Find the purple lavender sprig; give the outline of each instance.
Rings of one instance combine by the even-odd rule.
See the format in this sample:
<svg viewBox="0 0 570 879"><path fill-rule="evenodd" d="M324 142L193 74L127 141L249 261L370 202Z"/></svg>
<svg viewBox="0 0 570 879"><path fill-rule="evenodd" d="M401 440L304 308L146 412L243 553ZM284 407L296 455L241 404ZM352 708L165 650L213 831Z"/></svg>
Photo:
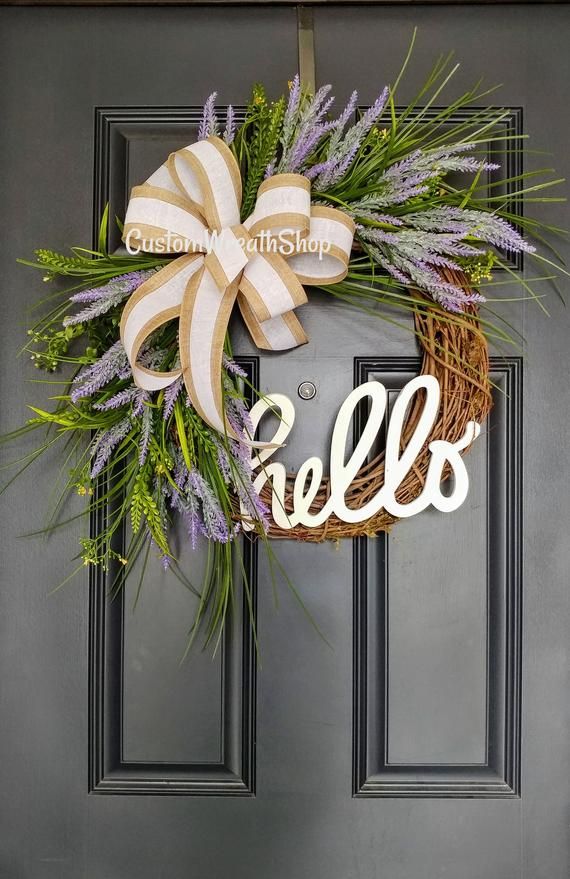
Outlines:
<svg viewBox="0 0 570 879"><path fill-rule="evenodd" d="M169 486L170 507L180 515L185 525L191 543L192 549L196 548L199 536L208 536L200 511L200 503L190 486L190 472L186 466L180 450L176 449L174 453L175 468L174 473L174 481L177 487Z"/></svg>
<svg viewBox="0 0 570 879"><path fill-rule="evenodd" d="M460 313L469 303L480 303L485 301L483 296L474 291L466 289L444 279L432 263L421 260L413 261L396 252L390 252L386 257L383 251L370 248L371 256L393 277L400 283L410 286L414 286L430 295L436 301L449 311Z"/></svg>
<svg viewBox="0 0 570 879"><path fill-rule="evenodd" d="M289 97L287 107L283 118L282 131L280 140L282 147L283 155L289 150L295 132L301 97L300 76L296 74L290 85Z"/></svg>
<svg viewBox="0 0 570 879"><path fill-rule="evenodd" d="M190 473L188 485L201 503L202 517L207 536L218 542L225 543L231 539L232 533L229 527L228 522L212 489L208 483L198 471L194 469Z"/></svg>
<svg viewBox="0 0 570 879"><path fill-rule="evenodd" d="M297 108L293 118L288 118L289 106L285 115L281 140L282 148L282 155L277 168L278 173L301 173L305 165L319 143L332 127L333 123L323 121L334 101L333 97L328 97L332 86L326 85L319 89L314 96L301 97L297 102Z"/></svg>
<svg viewBox="0 0 570 879"><path fill-rule="evenodd" d="M226 376L224 376L224 387L226 392L225 401L225 410L228 423L239 436L253 436L253 426L247 406L245 402L240 396L236 395L234 386L231 380Z"/></svg>
<svg viewBox="0 0 570 879"><path fill-rule="evenodd" d="M94 363L82 369L73 380L71 394L71 400L76 404L80 399L92 396L115 378L122 379L129 377L131 372L126 353L120 340L115 343Z"/></svg>
<svg viewBox="0 0 570 879"><path fill-rule="evenodd" d="M135 397L132 412L133 417L138 418L142 416L146 408L146 404L150 402L150 396L149 392L143 390L139 390L139 394Z"/></svg>
<svg viewBox="0 0 570 879"><path fill-rule="evenodd" d="M223 139L226 144L229 145L234 141L236 132L236 122L234 109L231 104L227 106L226 117L226 122L223 134Z"/></svg>
<svg viewBox="0 0 570 879"><path fill-rule="evenodd" d="M135 403L144 391L133 385L118 392L105 401L101 402L96 402L92 407L99 411L109 411L118 409L131 404Z"/></svg>
<svg viewBox="0 0 570 879"><path fill-rule="evenodd" d="M165 389L163 400L163 418L165 421L169 419L172 414L176 402L184 384L182 376L179 376L174 382Z"/></svg>
<svg viewBox="0 0 570 879"><path fill-rule="evenodd" d="M327 147L327 157L329 158L335 155L343 136L345 127L354 115L356 111L358 100L358 92L354 89L345 107L339 116L334 122L331 132L331 135Z"/></svg>
<svg viewBox="0 0 570 879"><path fill-rule="evenodd" d="M114 425L102 432L98 433L92 446L91 455L93 462L90 474L92 479L96 478L101 472L110 459L111 455L115 449L125 438L132 428L131 418L127 416Z"/></svg>
<svg viewBox="0 0 570 879"><path fill-rule="evenodd" d="M406 215L404 219L406 224L416 229L428 232L435 231L457 234L464 238L469 236L509 252L523 252L534 253L536 248L524 239L512 225L494 213L451 206L442 206Z"/></svg>
<svg viewBox="0 0 570 879"><path fill-rule="evenodd" d="M139 441L139 466L142 467L146 462L153 430L153 410L146 400L141 413L141 429Z"/></svg>
<svg viewBox="0 0 570 879"><path fill-rule="evenodd" d="M328 148L326 159L309 170L308 175L314 182L314 187L316 191L326 192L342 180L353 163L363 142L384 111L389 95L389 90L386 86L379 96L354 125L349 128L343 138L331 136ZM354 92L347 107L337 122L342 124L342 129L347 122L343 120L347 111L353 112L356 106L357 96Z"/></svg>
<svg viewBox="0 0 570 879"><path fill-rule="evenodd" d="M87 305L76 314L66 316L62 322L65 327L88 322L103 315L113 308L121 304L123 300L144 283L148 278L154 274L155 269L130 272L115 278L103 285L73 294L69 300L74 304Z"/></svg>
<svg viewBox="0 0 570 879"><path fill-rule="evenodd" d="M264 174L264 179L267 179L274 175L276 169L277 163L276 159L273 159L266 167Z"/></svg>
<svg viewBox="0 0 570 879"><path fill-rule="evenodd" d="M253 484L253 474L250 461L251 450L245 443L230 441L232 480L242 506L250 517L259 524L265 533L270 529L270 511L259 495Z"/></svg>
<svg viewBox="0 0 570 879"><path fill-rule="evenodd" d="M394 232L387 232L378 228L357 226L358 237L368 245L368 251L372 258L399 282L408 285L415 285L429 294L449 310L456 312L462 311L466 304L485 301L480 294L463 288L443 278L438 271L441 267L459 271L460 266L454 257L467 258L484 254L483 250L463 241L461 233L444 233L420 231L416 229L405 229Z"/></svg>
<svg viewBox="0 0 570 879"><path fill-rule="evenodd" d="M204 104L202 116L198 132L198 140L204 140L211 136L217 136L218 132L218 121L215 110L215 104L217 97L217 92L213 91L209 96Z"/></svg>
<svg viewBox="0 0 570 879"><path fill-rule="evenodd" d="M385 169L377 178L373 185L373 191L361 199L353 202L346 211L356 219L375 219L374 214L387 208L400 206L427 193L440 177L450 172L477 172L481 170L493 170L500 166L479 159L474 156L464 156L465 152L473 149L475 145L469 143L443 147L433 150L423 151L418 149L402 160ZM435 224L430 230L438 231L436 217Z"/></svg>
<svg viewBox="0 0 570 879"><path fill-rule="evenodd" d="M242 378L247 378L247 374L243 368L239 366L236 362L231 359L224 354L223 357L223 366L227 371L229 373L235 376Z"/></svg>

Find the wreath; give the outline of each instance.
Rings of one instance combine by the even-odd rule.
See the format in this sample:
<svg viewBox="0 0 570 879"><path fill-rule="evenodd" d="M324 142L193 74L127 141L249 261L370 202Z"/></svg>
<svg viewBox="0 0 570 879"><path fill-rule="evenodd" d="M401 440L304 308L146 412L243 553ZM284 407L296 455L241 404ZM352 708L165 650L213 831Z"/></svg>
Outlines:
<svg viewBox="0 0 570 879"><path fill-rule="evenodd" d="M438 110L433 105L450 73L439 62L416 100L403 109L396 104L397 85L384 88L373 105L359 111L356 91L339 115L334 115L330 85L312 94L302 88L297 75L289 84L288 96L270 101L261 85L255 85L241 125L230 105L221 120L215 91L206 101L196 143L170 155L147 181L133 189L124 222L117 219L127 251L107 252L109 207L102 217L97 251L72 246L70 256L41 248L27 264L41 270L46 284L64 278L68 283L41 301L42 317L29 329L26 347L36 368L67 373L50 409L30 406L32 417L4 440L17 440L28 431L46 430L45 440L25 459L24 468L54 444L67 444L66 460L74 462L47 528L53 530L66 522L61 509L70 492L87 497L85 515L98 520L97 532L84 535L76 572L84 566L112 567L120 584L141 556L156 550L164 567L192 586L177 560L170 533L174 518L182 519L192 548L203 538L210 542L209 564L192 632L210 607L208 638L222 627L235 588L233 559L242 531L255 538L284 537L310 541L369 535L389 529L396 519L383 509L365 522L352 525L333 516L320 527L278 528L271 516L271 482L257 489L251 455L258 447L247 404L261 396L233 355L226 325L236 303L257 347L278 351L307 342L300 309L311 286L373 316L393 318L398 311L411 311L422 356L422 374L436 376L441 390L440 410L430 437L455 442L471 420L482 425L491 407L487 339L510 340L499 322L481 316L485 301L481 291L501 268L538 300L530 283L516 278L507 256L524 252L552 266L523 236L557 231L515 212L522 194L558 181L529 186L524 173L510 179L510 195L501 190L494 154L503 138L508 111L490 107L463 112L483 97L475 88ZM362 467L347 493L347 506L361 504L377 492L384 479L384 457L380 453ZM416 499L425 482L429 456L427 442L397 491L400 504ZM412 434L423 406L420 392L407 412L402 442ZM117 550L116 536L128 518L131 536L125 551ZM328 498L329 482L324 478L313 501L315 510ZM292 475L285 488L285 511L291 511Z"/></svg>

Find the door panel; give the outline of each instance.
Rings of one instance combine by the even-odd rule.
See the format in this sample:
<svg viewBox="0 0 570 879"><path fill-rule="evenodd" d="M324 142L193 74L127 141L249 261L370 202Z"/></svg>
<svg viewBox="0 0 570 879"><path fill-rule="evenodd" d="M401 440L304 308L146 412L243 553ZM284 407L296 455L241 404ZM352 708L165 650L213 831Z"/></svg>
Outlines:
<svg viewBox="0 0 570 879"><path fill-rule="evenodd" d="M486 427L469 457L470 492L468 502L451 517L433 510L406 523L406 535L395 529L389 538L358 542L355 553L355 794L366 796L514 797L520 792L520 625L521 619L520 532L521 428L520 359L493 358L491 374L495 389L495 404ZM420 369L418 361L389 358L384 361L361 364L358 381L375 374L388 387L398 388ZM426 567L426 547L430 548L430 564Z"/></svg>
<svg viewBox="0 0 570 879"><path fill-rule="evenodd" d="M472 487L465 505L450 517L432 510L396 526L390 535L329 546L274 542L274 550L328 642L315 632L286 584L277 584L278 608L263 547L246 556L257 595L260 665L240 607L215 659L196 651L179 665L195 598L153 563L137 602L135 580L115 603L106 601L106 581L86 578L49 597L75 551L80 525L46 542L15 540L18 534L42 523L57 460L30 475L1 507L4 532L1 713L3 719L0 874L8 879L178 879L183 877L301 879L428 879L445 875L457 879L563 879L567 874L568 685L567 680L567 486L563 441L570 400L565 378L569 318L552 295L550 320L532 303L511 303L501 311L526 338L525 351L494 351L495 409L467 462ZM14 358L22 339L23 307L38 298L38 284L13 262L42 242L58 248L91 240L91 221L109 198L114 212L123 215L130 187L157 167L169 151L194 139L199 105L215 87L222 103L244 104L252 81L263 79L273 95L281 91L297 65L296 14L292 8L2 9L2 167L11 169L4 182L5 233L0 241L4 282L2 298L3 430L19 422L30 394L28 365ZM332 81L339 102L356 86L364 107L399 68L414 24L420 27L415 54L400 99L411 97L436 54L453 47L462 63L456 85L461 91L485 70L488 83L504 82L499 98L510 110L511 128L554 152L557 170L568 173L566 104L568 7L319 7L314 10L317 83ZM350 390L368 378L380 378L394 394L419 368L409 321L401 328L348 310L323 293L314 293L300 314L311 343L287 354L260 354L236 317L232 324L234 348L263 390L284 392L294 400L298 418L281 458L294 469L312 453L326 459L336 410ZM516 149L505 149L503 175L551 161ZM198 582L204 553L183 552L184 569ZM318 387L313 401L300 400L296 387L307 379ZM549 206L548 221L568 226L567 207Z"/></svg>

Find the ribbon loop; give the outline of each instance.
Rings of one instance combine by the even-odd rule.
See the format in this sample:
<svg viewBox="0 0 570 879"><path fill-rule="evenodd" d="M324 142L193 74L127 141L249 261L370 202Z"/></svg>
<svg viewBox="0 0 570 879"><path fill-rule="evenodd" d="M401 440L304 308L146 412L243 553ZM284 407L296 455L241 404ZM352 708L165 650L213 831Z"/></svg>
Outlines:
<svg viewBox="0 0 570 879"><path fill-rule="evenodd" d="M173 160L169 166L169 170L177 186L201 210L210 229L218 231L226 227L239 224L242 192L241 179L238 166L230 149L220 138L210 137L182 149L173 154Z"/></svg>
<svg viewBox="0 0 570 879"><path fill-rule="evenodd" d="M230 148L218 137L210 137L175 152L141 185L133 189L125 218L124 239L131 253L133 247L155 253L181 254L132 293L121 318L121 336L137 385L149 391L165 388L182 374L191 403L203 419L215 429L237 439L236 433L227 425L223 409L222 364L225 334L236 299L255 345L266 350L285 350L308 342L294 310L308 300L303 284L327 285L339 282L346 275L355 227L351 219L336 209L311 205L310 180L299 174L277 174L261 183L251 217L240 223L242 188L239 168ZM154 371L140 361L141 350L151 335L171 319L179 319L180 367L169 372Z"/></svg>
<svg viewBox="0 0 570 879"><path fill-rule="evenodd" d="M244 223L253 237L262 236L287 246L297 238L301 239L309 235L311 209L310 196L310 181L301 174L278 174L263 181L258 189L257 200L253 212Z"/></svg>
<svg viewBox="0 0 570 879"><path fill-rule="evenodd" d="M162 187L155 186L148 183L133 188L126 214L123 234L123 238L131 252L136 249L159 254L182 254L190 251L199 252L206 251L208 244L208 228L202 217L194 205L179 193L175 193Z"/></svg>
<svg viewBox="0 0 570 879"><path fill-rule="evenodd" d="M311 285L330 285L340 282L347 274L355 228L354 222L339 210L322 206L314 206L311 211L309 237L305 239L302 252L292 254L288 259L288 264L301 283Z"/></svg>

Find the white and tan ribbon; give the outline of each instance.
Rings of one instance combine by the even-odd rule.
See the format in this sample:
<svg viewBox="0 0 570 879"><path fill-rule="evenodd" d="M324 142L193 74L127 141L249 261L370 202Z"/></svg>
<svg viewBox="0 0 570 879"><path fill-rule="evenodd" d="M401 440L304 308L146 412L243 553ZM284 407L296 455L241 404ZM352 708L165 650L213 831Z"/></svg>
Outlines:
<svg viewBox="0 0 570 879"><path fill-rule="evenodd" d="M216 430L236 436L224 417L221 376L224 339L235 299L256 346L270 350L287 350L308 341L294 310L308 300L303 284L331 285L343 279L347 272L354 233L353 221L337 209L311 205L309 179L297 174L278 174L261 183L253 212L241 225L240 214L242 192L239 166L227 145L215 136L176 151L144 184L133 189L127 211L123 236L128 245L152 253L181 254L137 289L126 303L121 322L121 336L137 385L146 390L162 390L182 375L190 400L201 417ZM149 369L139 363L140 352L152 332L173 319L179 320L180 367L167 373Z"/></svg>

